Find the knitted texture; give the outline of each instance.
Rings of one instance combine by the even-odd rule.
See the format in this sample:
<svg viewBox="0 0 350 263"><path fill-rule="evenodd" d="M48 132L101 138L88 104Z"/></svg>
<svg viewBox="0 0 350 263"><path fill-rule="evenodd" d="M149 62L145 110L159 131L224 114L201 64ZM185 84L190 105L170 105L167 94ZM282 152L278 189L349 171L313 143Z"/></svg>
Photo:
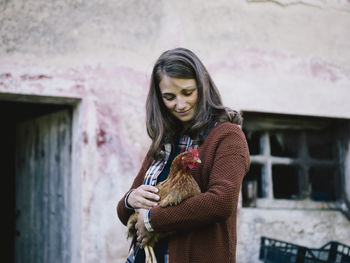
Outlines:
<svg viewBox="0 0 350 263"><path fill-rule="evenodd" d="M249 151L245 137L241 129L235 124L226 122L216 125L210 132L198 150L202 163L192 170L192 175L200 187L202 193L186 200L178 205L164 208L158 206L151 209L151 219L153 229L158 232L165 232L173 231L177 233L169 238L169 257L170 263L190 263L235 262L236 246L236 223L238 198L242 180L249 168ZM147 156L131 188L135 189L142 184L145 173L153 161ZM126 225L128 219L132 211L126 208L123 197L118 204L117 209L118 215L122 223Z"/></svg>

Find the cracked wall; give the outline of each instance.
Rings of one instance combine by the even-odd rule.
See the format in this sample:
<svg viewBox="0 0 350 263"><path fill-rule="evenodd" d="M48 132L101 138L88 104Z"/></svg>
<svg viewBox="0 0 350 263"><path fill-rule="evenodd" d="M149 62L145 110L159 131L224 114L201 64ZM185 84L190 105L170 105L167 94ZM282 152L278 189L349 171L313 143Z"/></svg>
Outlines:
<svg viewBox="0 0 350 263"><path fill-rule="evenodd" d="M335 9L339 11L349 12L350 11L350 7L349 2L348 0L247 0L250 2L264 2L264 3L268 2L272 3L286 7L294 5L302 5L311 7L315 7L325 9Z"/></svg>

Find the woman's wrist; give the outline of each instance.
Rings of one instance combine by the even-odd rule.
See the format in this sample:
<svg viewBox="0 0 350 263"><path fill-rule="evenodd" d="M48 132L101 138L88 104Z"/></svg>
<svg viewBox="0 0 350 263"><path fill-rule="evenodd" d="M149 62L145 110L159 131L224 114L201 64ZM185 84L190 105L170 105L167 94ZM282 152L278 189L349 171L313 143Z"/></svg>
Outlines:
<svg viewBox="0 0 350 263"><path fill-rule="evenodd" d="M134 209L132 206L128 201L130 195L134 190L134 189L130 191L129 192L125 197L124 201L125 205L125 207L131 210L135 210Z"/></svg>

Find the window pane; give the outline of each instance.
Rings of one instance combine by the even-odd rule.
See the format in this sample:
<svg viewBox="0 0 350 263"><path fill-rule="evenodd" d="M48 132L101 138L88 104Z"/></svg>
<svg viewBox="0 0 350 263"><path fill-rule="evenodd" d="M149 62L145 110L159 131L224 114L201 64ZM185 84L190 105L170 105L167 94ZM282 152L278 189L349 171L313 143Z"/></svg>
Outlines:
<svg viewBox="0 0 350 263"><path fill-rule="evenodd" d="M318 159L326 160L330 160L334 159L335 152L334 144L335 146L335 141L333 137L328 133L324 132L309 132L307 136L307 144L310 157Z"/></svg>
<svg viewBox="0 0 350 263"><path fill-rule="evenodd" d="M299 199L299 167L294 165L273 165L272 169L273 187L273 193L275 198L280 199Z"/></svg>
<svg viewBox="0 0 350 263"><path fill-rule="evenodd" d="M256 198L259 197L259 198L263 197L262 181L263 171L263 165L259 164L251 164L250 170L249 170L248 174L244 177L242 189L243 202L243 206L246 207L252 207L256 206Z"/></svg>
<svg viewBox="0 0 350 263"><path fill-rule="evenodd" d="M248 132L244 131L246 135L247 140L250 154L253 155L257 155L261 153L261 148L260 144L261 132Z"/></svg>
<svg viewBox="0 0 350 263"><path fill-rule="evenodd" d="M318 201L334 201L337 199L335 186L336 184L336 178L335 176L336 172L336 168L328 166L315 166L311 167L309 171L311 188L312 188L311 195L311 199Z"/></svg>
<svg viewBox="0 0 350 263"><path fill-rule="evenodd" d="M270 139L271 155L275 156L284 157L297 157L298 153L299 137L297 133L296 132L290 133L292 132L275 132L269 135Z"/></svg>

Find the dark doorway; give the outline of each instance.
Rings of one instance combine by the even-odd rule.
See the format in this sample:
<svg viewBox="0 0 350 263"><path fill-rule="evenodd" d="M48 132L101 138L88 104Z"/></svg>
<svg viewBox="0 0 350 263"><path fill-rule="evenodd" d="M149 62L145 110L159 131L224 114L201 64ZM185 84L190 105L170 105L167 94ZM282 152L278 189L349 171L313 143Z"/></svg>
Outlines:
<svg viewBox="0 0 350 263"><path fill-rule="evenodd" d="M69 259L69 235L61 236L69 233L58 233L57 228L69 228L69 221L68 215L70 197L68 189L59 189L65 186L70 187L69 179L70 175L70 164L72 117L72 106L66 105L5 101L0 101L0 111L1 123L0 136L1 140L0 155L2 174L5 180L4 191L7 201L5 207L7 222L8 250L10 262L52 262L53 257L60 262L70 262L60 259ZM55 223L49 221L56 216ZM58 188L52 190L54 183ZM64 159L66 167L62 167Z"/></svg>

